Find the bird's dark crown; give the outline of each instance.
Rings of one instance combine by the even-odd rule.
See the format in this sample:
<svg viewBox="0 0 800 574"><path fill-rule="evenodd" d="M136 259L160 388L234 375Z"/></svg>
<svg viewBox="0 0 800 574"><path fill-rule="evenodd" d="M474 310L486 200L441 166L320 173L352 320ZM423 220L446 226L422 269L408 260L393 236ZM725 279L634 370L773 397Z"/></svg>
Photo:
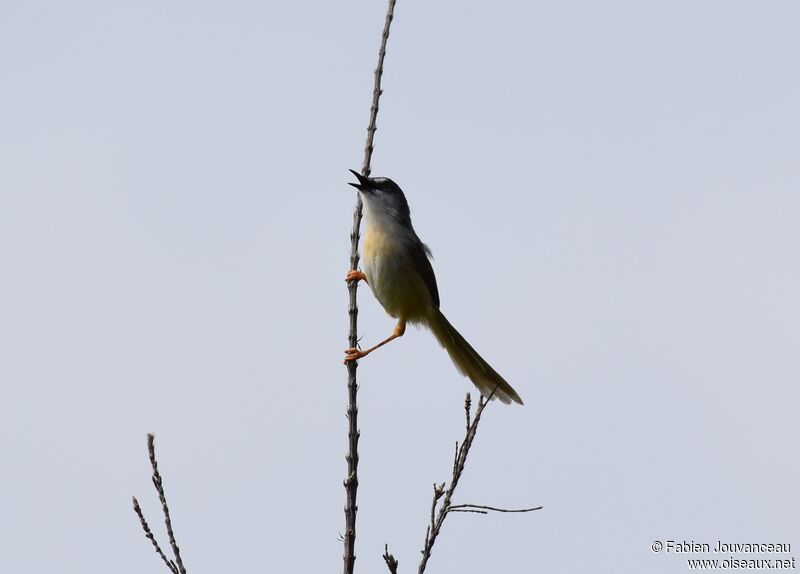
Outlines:
<svg viewBox="0 0 800 574"><path fill-rule="evenodd" d="M376 205L380 205L383 211L398 221L405 224L410 225L410 210L404 194L401 189L395 182L388 178L380 177L368 178L353 170L349 170L358 178L358 183L351 183L349 184L364 193L365 201L375 202Z"/></svg>

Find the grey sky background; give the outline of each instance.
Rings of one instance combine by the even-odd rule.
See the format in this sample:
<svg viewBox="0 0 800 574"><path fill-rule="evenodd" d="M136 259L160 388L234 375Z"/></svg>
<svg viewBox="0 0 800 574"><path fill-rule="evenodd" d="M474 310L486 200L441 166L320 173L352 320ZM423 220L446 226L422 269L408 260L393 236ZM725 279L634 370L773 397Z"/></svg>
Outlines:
<svg viewBox="0 0 800 574"><path fill-rule="evenodd" d="M653 540L800 543L799 433L800 246L800 47L797 2L400 2L389 45L373 173L394 178L407 193L418 234L433 248L444 313L527 401L521 409L493 403L487 411L456 501L507 506L545 505L533 515L451 516L434 552L429 572L681 572L685 557L651 553ZM0 3L0 386L0 572L164 572L129 507L136 494L157 532L163 532L146 456L145 434L154 431L180 545L190 572L340 572L344 501L346 285L353 194L347 169L360 166L384 2L4 2ZM463 435L463 396L473 386L459 376L429 333L415 331L361 363L361 476L357 569L380 573L385 541L408 573L418 561L434 482L448 479L454 441ZM393 325L366 289L361 289L361 330L366 345L388 336Z"/></svg>

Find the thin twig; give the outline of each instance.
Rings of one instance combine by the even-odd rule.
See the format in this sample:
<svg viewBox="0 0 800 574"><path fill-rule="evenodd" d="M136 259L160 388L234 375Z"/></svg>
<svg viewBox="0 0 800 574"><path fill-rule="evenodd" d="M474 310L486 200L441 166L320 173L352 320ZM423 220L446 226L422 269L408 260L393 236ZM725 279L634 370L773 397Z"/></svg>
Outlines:
<svg viewBox="0 0 800 574"><path fill-rule="evenodd" d="M345 518L345 529L343 539L343 552L344 574L354 574L356 528L358 476L357 471L359 458L358 451L358 442L360 435L357 422L358 411L357 402L357 394L358 388L356 371L358 365L356 361L348 361L347 365L348 377L347 385L348 403L347 411L348 431L347 475L344 481L346 493ZM380 98L382 91L381 86L386 48L396 0L389 0L375 74L374 87L362 167L362 174L367 177L371 174L371 159L374 148L374 137ZM361 197L357 195L351 234L350 270L357 270L359 259L358 247L360 236L360 225L363 211ZM348 285L349 297L349 347L354 348L358 345L357 322L358 311L357 302L357 282L353 281Z"/></svg>
<svg viewBox="0 0 800 574"><path fill-rule="evenodd" d="M465 407L466 429L468 433L471 423L471 394L467 392L465 402Z"/></svg>
<svg viewBox="0 0 800 574"><path fill-rule="evenodd" d="M384 61L386 54L386 48L393 16L396 0L389 0L381 42L378 61L375 71L374 89L366 140L364 160L362 167L362 175L368 177L371 172L371 159L374 148L373 144L375 131L377 130L376 121L379 108L379 100L382 93L381 82L384 66Z"/></svg>
<svg viewBox="0 0 800 574"><path fill-rule="evenodd" d="M397 574L397 570L399 562L393 555L389 553L388 544L385 547L385 551L383 555L384 560L391 574Z"/></svg>
<svg viewBox="0 0 800 574"><path fill-rule="evenodd" d="M139 519L146 536L150 540L158 554L173 574L187 574L181 558L180 550L176 542L167 501L163 485L163 480L159 471L155 451L153 434L147 434L147 440L149 457L153 473L152 480L162 506L169 541L175 560L168 559L155 538L144 516L137 499L133 496L133 507Z"/></svg>
<svg viewBox="0 0 800 574"><path fill-rule="evenodd" d="M518 509L506 509L484 505L466 504L452 505L451 500L459 481L463 473L468 455L476 434L484 410L494 396L494 390L486 397L480 396L474 418L471 419L471 398L468 393L465 399L465 411L467 424L466 433L460 447L457 442L453 466L453 472L449 486L445 491L445 482L438 485L434 484L434 494L431 508L430 523L427 527L418 574L423 574L431 555L433 547L447 516L451 512L468 512L485 514L491 511L506 513L525 513L541 509L541 507Z"/></svg>
<svg viewBox="0 0 800 574"><path fill-rule="evenodd" d="M149 433L148 436L148 448L151 465L153 470L152 481L158 493L162 506L169 542L173 552L178 569L180 574L187 574L180 555L180 550L176 542L172 526L172 523L166 497L163 487L163 481L158 469L158 465L155 454L154 439L154 435Z"/></svg>
<svg viewBox="0 0 800 574"><path fill-rule="evenodd" d="M451 507L451 500L465 467L467 457L479 425L483 412L493 395L494 391L486 398L480 397L475 415L467 429L465 436L460 445L456 449L453 471L449 487L445 490L445 484L434 485L434 495L431 510L431 521L426 532L422 555L418 570L418 574L423 574L431 555L433 547ZM469 394L465 400L465 410L469 420L471 409L471 398ZM437 512L437 503L442 499Z"/></svg>
<svg viewBox="0 0 800 574"><path fill-rule="evenodd" d="M447 515L451 512L459 512L485 514L491 511L503 513L526 513L541 509L542 507L515 509L507 509L485 505L467 504L452 504L451 500L465 468L467 458L478 429L484 409L492 399L497 387L486 397L480 396L474 418L470 417L472 404L470 393L466 395L464 405L466 421L466 433L460 445L456 441L451 481L449 487L445 483L433 484L433 495L430 512L429 523L426 528L421 560L418 569L418 574L423 574L430 559L435 542L441 530ZM397 563L389 553L387 545L384 557L391 574L396 574ZM389 557L395 562L390 564Z"/></svg>
<svg viewBox="0 0 800 574"><path fill-rule="evenodd" d="M507 509L483 505L465 504L451 505L448 512L469 512L483 514L488 514L488 511L503 513L525 513L540 510L544 507L543 506L533 507L534 508L512 509Z"/></svg>
<svg viewBox="0 0 800 574"><path fill-rule="evenodd" d="M134 510L138 516L146 536L152 543L157 553L162 559L167 566L174 574L178 574L177 568L175 566L170 560L168 560L154 536L145 518L137 500L136 497L132 497L133 505Z"/></svg>

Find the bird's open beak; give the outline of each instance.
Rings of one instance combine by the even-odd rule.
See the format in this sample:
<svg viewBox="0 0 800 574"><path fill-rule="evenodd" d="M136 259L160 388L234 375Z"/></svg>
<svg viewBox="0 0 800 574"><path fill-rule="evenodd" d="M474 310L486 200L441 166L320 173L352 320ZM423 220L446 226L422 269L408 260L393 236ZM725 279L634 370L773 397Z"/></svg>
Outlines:
<svg viewBox="0 0 800 574"><path fill-rule="evenodd" d="M351 169L350 172L358 179L359 183L350 183L348 184L354 187L360 191L367 191L369 184L369 179L365 177L358 172Z"/></svg>

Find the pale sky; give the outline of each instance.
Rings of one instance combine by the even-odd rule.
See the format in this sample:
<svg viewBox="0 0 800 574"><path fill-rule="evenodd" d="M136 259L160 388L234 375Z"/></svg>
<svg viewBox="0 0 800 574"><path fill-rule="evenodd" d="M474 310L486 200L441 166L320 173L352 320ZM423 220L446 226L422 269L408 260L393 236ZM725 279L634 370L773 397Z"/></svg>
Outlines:
<svg viewBox="0 0 800 574"><path fill-rule="evenodd" d="M419 236L432 247L444 314L525 399L524 408L493 403L487 410L455 502L545 508L530 515L452 515L437 543L427 572L669 573L687 571L686 556L651 551L654 540L792 543L792 555L736 555L740 558L800 558L800 459L797 451L800 368L800 163L800 5L791 1L551 2L398 2L386 64L372 173L392 178L405 190ZM136 494L158 535L164 537L146 454L146 433L153 432L185 564L190 572L341 572L346 439L346 274L354 197L348 168L360 167L385 2L45 2L0 2L0 386L0 571L10 573L167 572L144 537L129 502ZM405 337L363 360L359 369L361 450L356 572L385 572L381 554L387 541L404 574L416 571L434 483L449 479L453 445L463 435L463 396L472 389L428 333L409 328ZM360 333L368 346L390 334L394 324L366 289L360 289Z"/></svg>

